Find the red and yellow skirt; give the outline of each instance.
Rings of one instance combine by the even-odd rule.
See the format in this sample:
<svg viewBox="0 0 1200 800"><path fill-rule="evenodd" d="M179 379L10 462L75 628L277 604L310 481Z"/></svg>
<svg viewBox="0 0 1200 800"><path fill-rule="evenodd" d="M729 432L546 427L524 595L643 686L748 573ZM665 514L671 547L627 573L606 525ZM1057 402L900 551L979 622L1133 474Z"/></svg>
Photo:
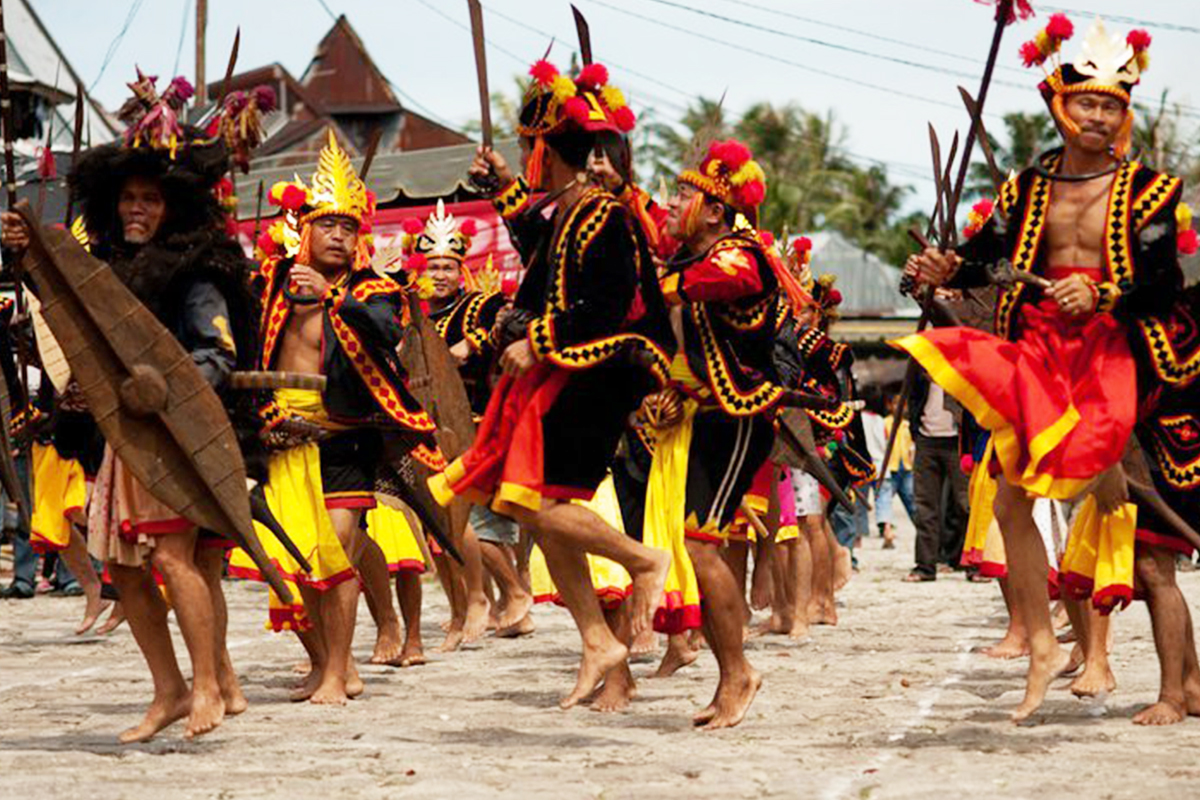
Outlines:
<svg viewBox="0 0 1200 800"><path fill-rule="evenodd" d="M63 550L69 545L72 528L72 519L81 517L87 502L89 482L79 461L63 459L52 444L44 445L33 443L32 451L34 507L31 522L31 545L35 552L43 553Z"/></svg>
<svg viewBox="0 0 1200 800"><path fill-rule="evenodd" d="M1076 496L1098 475L1120 461L1137 416L1136 366L1122 325L1109 314L1097 314L1081 324L1058 312L1054 303L1023 307L1019 339L1011 342L972 328L946 328L905 337L893 344L911 354L938 384L968 409L983 427L993 432L996 458L1007 482L1037 496L1066 500Z"/></svg>

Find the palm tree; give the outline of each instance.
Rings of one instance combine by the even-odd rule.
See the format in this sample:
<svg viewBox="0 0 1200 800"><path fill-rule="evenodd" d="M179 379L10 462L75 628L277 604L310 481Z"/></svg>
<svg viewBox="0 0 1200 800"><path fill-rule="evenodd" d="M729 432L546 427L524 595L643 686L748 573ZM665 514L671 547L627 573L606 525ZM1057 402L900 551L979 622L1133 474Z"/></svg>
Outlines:
<svg viewBox="0 0 1200 800"><path fill-rule="evenodd" d="M1004 175L1020 171L1030 166L1039 155L1059 144L1058 132L1051 116L1046 112L1029 113L1023 112L1011 112L1003 116L1007 145L1002 144L989 132L988 137L996 157L997 166ZM968 198L995 195L995 189L990 172L984 160L980 159L973 163L965 193Z"/></svg>

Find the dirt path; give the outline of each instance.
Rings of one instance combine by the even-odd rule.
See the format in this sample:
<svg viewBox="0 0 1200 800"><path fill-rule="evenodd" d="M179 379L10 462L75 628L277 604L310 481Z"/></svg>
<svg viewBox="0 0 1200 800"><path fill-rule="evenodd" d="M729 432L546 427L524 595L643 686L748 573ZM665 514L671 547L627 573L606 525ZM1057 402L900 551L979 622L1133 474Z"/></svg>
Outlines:
<svg viewBox="0 0 1200 800"><path fill-rule="evenodd" d="M342 711L286 702L291 667L303 653L291 638L264 633L265 598L256 584L229 583L232 653L252 705L249 711L199 742L185 743L178 725L147 746L118 747L115 734L138 720L151 688L127 628L106 639L72 637L80 600L47 598L0 603L0 794L7 797L147 798L360 797L441 798L709 797L924 798L937 791L939 797L1195 797L1199 779L1200 721L1165 730L1138 728L1128 722L1133 711L1156 697L1157 673L1146 610L1139 605L1117 618L1114 668L1121 686L1104 708L1078 702L1058 683L1036 728L1014 728L1006 716L1019 699L1024 664L992 662L970 650L1001 635L999 590L948 576L931 585L899 582L910 563L911 539L895 551L882 551L874 538L863 551L863 570L842 594L841 627L819 629L805 647L770 638L750 643L750 657L767 682L743 726L717 735L692 732L689 715L712 696L717 669L709 653L670 681L642 681L633 712L612 716L556 709L556 700L571 686L578 642L564 610L538 608L536 636L518 641L489 640L415 670L363 667L367 696ZM433 644L446 607L439 591L427 585L426 637ZM1181 580L1193 607L1200 602L1200 575L1188 573ZM365 659L374 637L364 624L355 649ZM639 678L653 670L648 660L634 666Z"/></svg>

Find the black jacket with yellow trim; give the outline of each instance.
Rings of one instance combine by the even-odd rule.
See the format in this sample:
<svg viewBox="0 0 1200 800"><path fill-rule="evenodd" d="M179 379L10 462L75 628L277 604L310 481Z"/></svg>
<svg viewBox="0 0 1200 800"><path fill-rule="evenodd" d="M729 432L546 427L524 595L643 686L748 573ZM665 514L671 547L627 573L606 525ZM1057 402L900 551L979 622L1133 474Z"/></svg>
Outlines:
<svg viewBox="0 0 1200 800"><path fill-rule="evenodd" d="M346 279L331 287L321 302L323 318L322 372L327 378L323 399L329 418L341 423L377 425L383 417L396 425L418 432L432 432L436 426L405 386L405 374L396 355L402 332L403 307L399 284L368 269L352 271ZM283 259L270 266L268 290L262 325L262 369L275 370L283 334L292 312L292 304L283 293L290 280L291 259Z"/></svg>
<svg viewBox="0 0 1200 800"><path fill-rule="evenodd" d="M450 348L466 340L470 348L470 355L459 368L474 413L479 416L485 411L490 395L489 377L495 356L495 341L493 331L499 313L508 303L507 298L500 292L461 291L452 301L442 308L430 311L428 316L438 333Z"/></svg>
<svg viewBox="0 0 1200 800"><path fill-rule="evenodd" d="M709 390L722 411L733 416L750 416L769 412L782 396L783 386L774 357L779 304L779 286L764 249L752 230L730 232L711 245L706 253L692 254L683 249L668 263L662 283L668 302L682 307L685 353L690 370Z"/></svg>
<svg viewBox="0 0 1200 800"><path fill-rule="evenodd" d="M513 303L519 319L529 320L525 330L537 358L570 371L620 363L648 370L661 386L667 379L672 340L664 302L656 279L655 268L641 225L611 193L595 188L587 190L571 207L558 207L551 219L528 213L530 190L522 177L501 192L493 201L504 220L527 271Z"/></svg>
<svg viewBox="0 0 1200 800"><path fill-rule="evenodd" d="M1104 280L1096 285L1100 296L1098 311L1111 313L1127 325L1132 345L1138 357L1143 381L1177 383L1200 376L1200 336L1189 344L1178 340L1169 319L1183 287L1183 276L1179 265L1176 238L1176 211L1182 192L1182 181L1130 160L1117 169L1110 192L1104 246ZM949 285L959 288L972 288L989 284L988 271L1001 259L1009 259L1015 270L1044 275L1048 266L1041 246L1055 182L1029 167L1002 187L997 203L1007 222L995 214L958 250L964 261ZM1002 293L996 308L995 329L998 336L1013 340L1019 335L1020 308L1026 303L1040 300L1041 290L1017 282ZM1061 159L1061 149L1042 156L1042 165L1052 173Z"/></svg>

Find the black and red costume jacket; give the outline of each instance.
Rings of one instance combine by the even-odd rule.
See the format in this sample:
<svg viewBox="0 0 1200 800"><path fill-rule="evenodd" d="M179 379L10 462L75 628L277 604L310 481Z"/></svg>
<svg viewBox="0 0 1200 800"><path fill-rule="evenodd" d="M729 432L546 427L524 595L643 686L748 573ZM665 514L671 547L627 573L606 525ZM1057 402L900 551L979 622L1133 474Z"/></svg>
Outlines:
<svg viewBox="0 0 1200 800"><path fill-rule="evenodd" d="M496 352L493 330L500 312L509 303L502 292L461 291L446 306L429 312L428 316L438 333L450 348L466 340L471 353L459 369L473 412L478 418L485 412L490 395L489 377Z"/></svg>
<svg viewBox="0 0 1200 800"><path fill-rule="evenodd" d="M705 253L693 254L681 249L667 265L661 286L668 304L682 306L685 352L690 371L705 385L722 412L734 416L751 416L769 412L784 393L774 360L779 285L762 244L751 229L728 233L713 244Z"/></svg>
<svg viewBox="0 0 1200 800"><path fill-rule="evenodd" d="M1180 298L1184 282L1178 259L1175 213L1182 193L1182 180L1130 161L1117 168L1110 193L1104 237L1104 280L1095 285L1099 295L1098 312L1110 312L1127 326L1129 339L1139 365L1139 381L1143 392L1157 382L1182 383L1200 376L1200 333L1172 329L1173 307ZM1008 259L1015 270L1043 275L1049 266L1041 246L1055 182L1035 168L1029 168L1003 185L996 203L1006 221L1003 225L995 212L959 250L964 263L948 285L962 289L989 284L987 271L1002 259ZM1037 288L1017 282L1001 294L995 313L995 334L1013 341L1019 334L1020 308L1026 303L1039 301L1041 293ZM1062 150L1055 150L1042 157L1041 168L1052 174L1060 163Z"/></svg>
<svg viewBox="0 0 1200 800"><path fill-rule="evenodd" d="M588 189L570 209L559 209L551 219L527 212L531 194L523 178L516 179L492 201L506 223L526 270L514 302L514 314L506 325L506 345L513 337L512 324L522 326L538 359L568 370L590 369L603 365L642 382L647 370L659 387L666 382L673 341L653 262L641 225L612 194L597 188Z"/></svg>
<svg viewBox="0 0 1200 800"><path fill-rule="evenodd" d="M428 436L431 443L435 424L405 386L405 374L395 352L401 340L403 314L399 284L368 269L354 270L328 290L321 302L323 319L321 370L328 380L322 398L330 419L343 424L383 427L392 424ZM267 291L262 324L261 369L276 370L281 338L294 308L284 292L289 283L292 259L283 259L269 266Z"/></svg>

